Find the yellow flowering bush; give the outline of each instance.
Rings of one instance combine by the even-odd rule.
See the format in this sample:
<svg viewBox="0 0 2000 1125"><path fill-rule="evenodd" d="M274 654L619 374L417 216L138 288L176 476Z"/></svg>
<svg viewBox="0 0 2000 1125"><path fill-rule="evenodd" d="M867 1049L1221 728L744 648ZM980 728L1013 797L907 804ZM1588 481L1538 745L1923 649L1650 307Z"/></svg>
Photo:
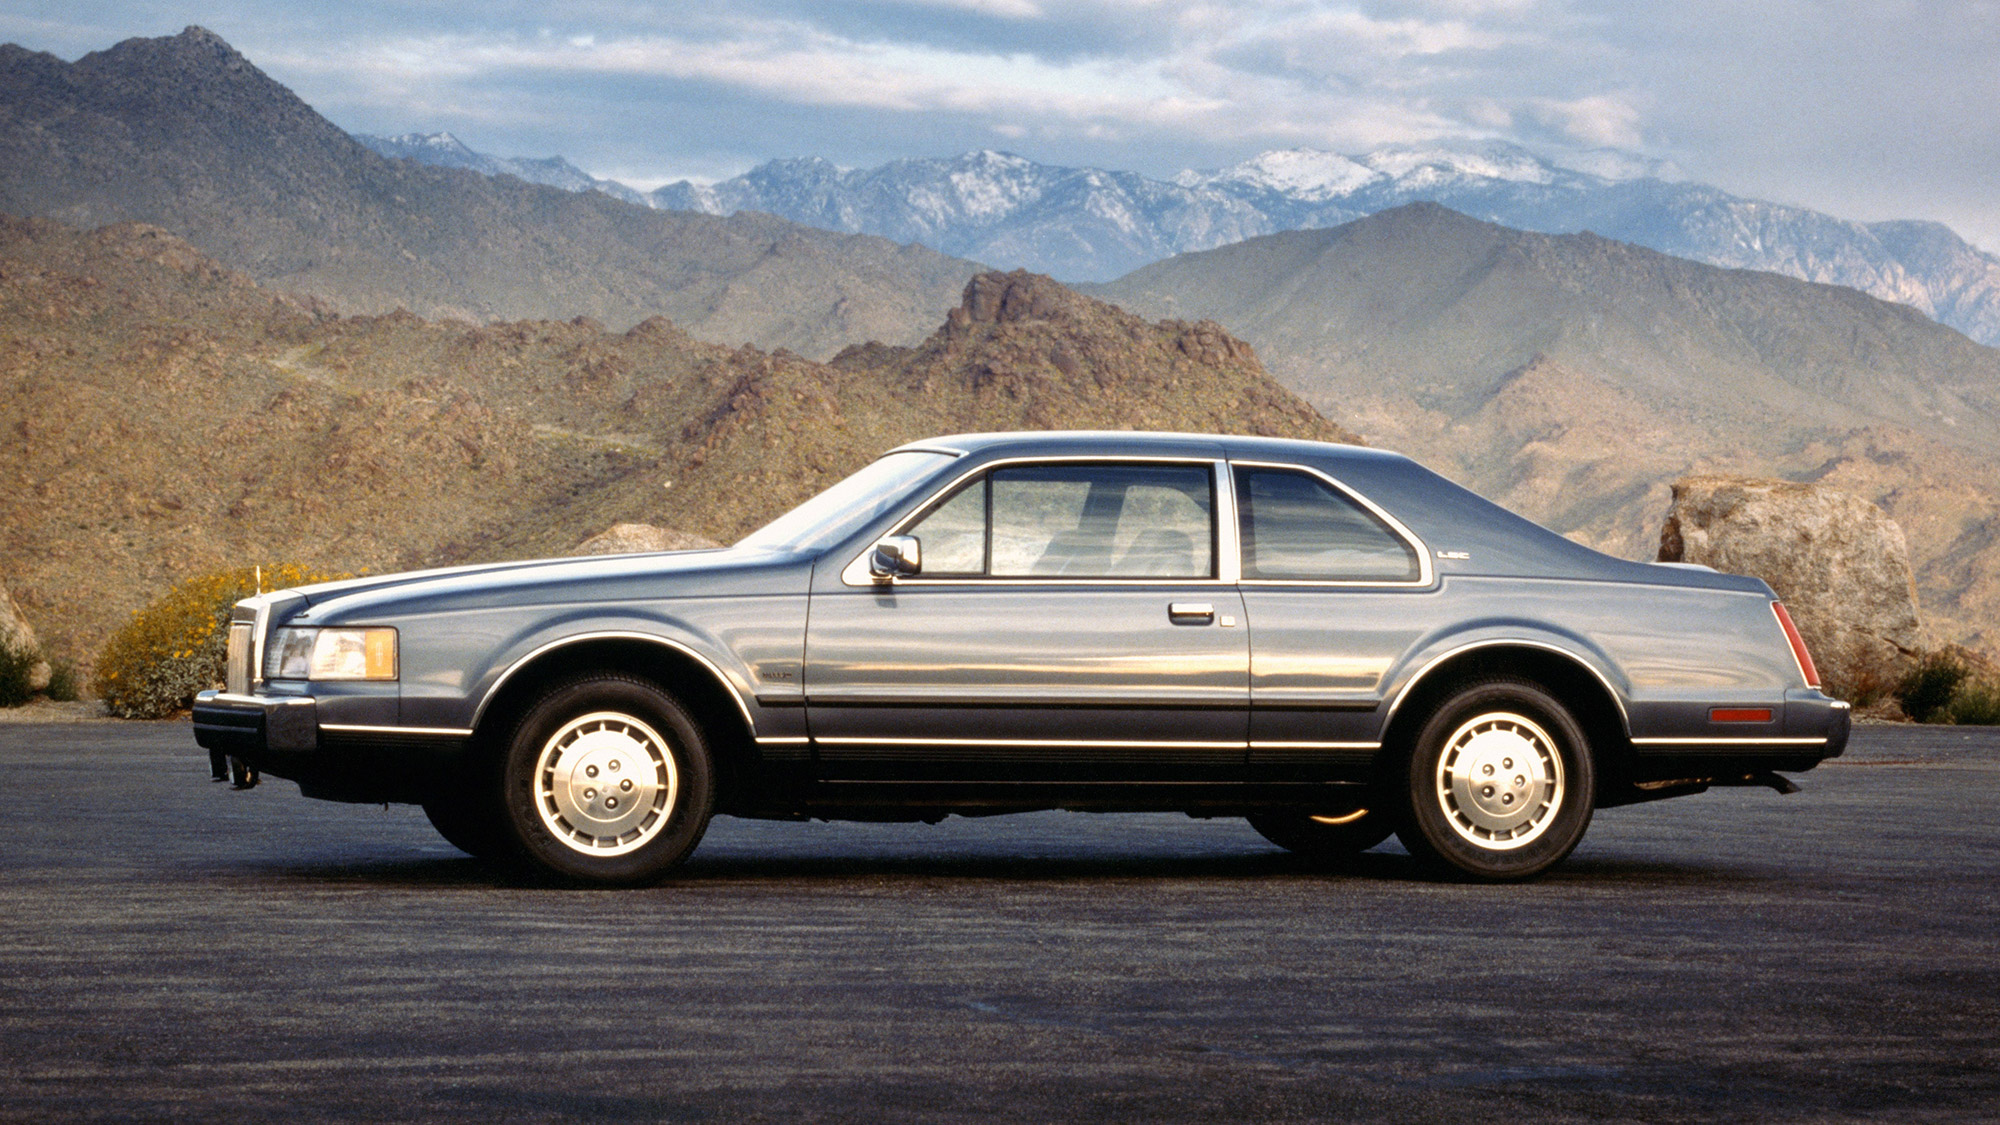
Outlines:
<svg viewBox="0 0 2000 1125"><path fill-rule="evenodd" d="M96 664L96 689L112 714L127 718L161 718L190 707L197 692L222 686L224 680L228 624L234 602L259 592L259 568L245 566L184 580L135 615L105 646ZM295 562L261 567L262 590L267 591L349 577L312 569Z"/></svg>

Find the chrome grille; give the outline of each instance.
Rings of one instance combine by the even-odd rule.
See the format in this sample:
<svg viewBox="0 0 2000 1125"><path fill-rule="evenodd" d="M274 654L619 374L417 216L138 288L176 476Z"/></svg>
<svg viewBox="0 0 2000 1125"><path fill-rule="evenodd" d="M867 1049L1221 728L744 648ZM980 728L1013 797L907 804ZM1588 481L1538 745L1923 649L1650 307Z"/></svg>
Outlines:
<svg viewBox="0 0 2000 1125"><path fill-rule="evenodd" d="M254 623L231 623L227 637L225 688L231 694L248 694L250 689Z"/></svg>

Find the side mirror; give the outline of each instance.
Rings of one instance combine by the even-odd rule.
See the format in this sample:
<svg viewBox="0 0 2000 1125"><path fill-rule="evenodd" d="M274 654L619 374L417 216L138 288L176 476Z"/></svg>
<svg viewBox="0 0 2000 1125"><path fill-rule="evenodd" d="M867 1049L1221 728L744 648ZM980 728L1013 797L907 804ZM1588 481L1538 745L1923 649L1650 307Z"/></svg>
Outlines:
<svg viewBox="0 0 2000 1125"><path fill-rule="evenodd" d="M892 580L898 577L909 577L918 574L921 568L921 550L919 541L915 536L895 535L883 538L874 545L870 560L870 573L878 579Z"/></svg>

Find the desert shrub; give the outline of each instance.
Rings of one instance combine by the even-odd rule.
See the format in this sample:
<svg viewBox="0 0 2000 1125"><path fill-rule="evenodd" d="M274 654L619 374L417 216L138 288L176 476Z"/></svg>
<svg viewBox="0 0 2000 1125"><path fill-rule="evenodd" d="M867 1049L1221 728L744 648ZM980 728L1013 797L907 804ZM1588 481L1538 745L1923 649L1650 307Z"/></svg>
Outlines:
<svg viewBox="0 0 2000 1125"><path fill-rule="evenodd" d="M1964 661L1948 650L1923 654L1897 686L1894 693L1906 715L1918 723L1930 723L1948 720L1950 707L1971 672Z"/></svg>
<svg viewBox="0 0 2000 1125"><path fill-rule="evenodd" d="M1970 679L1960 685L1948 709L1949 720L1955 724L1989 726L2000 725L2000 681Z"/></svg>
<svg viewBox="0 0 2000 1125"><path fill-rule="evenodd" d="M0 645L0 706L13 707L27 703L35 693L31 685L30 678L41 657L34 649Z"/></svg>
<svg viewBox="0 0 2000 1125"><path fill-rule="evenodd" d="M139 612L107 642L96 666L96 687L111 714L127 718L160 718L191 706L196 692L221 686L225 673L227 627L233 603L258 592L258 570L243 566L182 581ZM346 577L309 569L295 562L261 567L263 589L271 590Z"/></svg>
<svg viewBox="0 0 2000 1125"><path fill-rule="evenodd" d="M49 699L61 702L70 702L79 699L81 694L79 678L75 666L67 661L52 660L50 679L45 691Z"/></svg>

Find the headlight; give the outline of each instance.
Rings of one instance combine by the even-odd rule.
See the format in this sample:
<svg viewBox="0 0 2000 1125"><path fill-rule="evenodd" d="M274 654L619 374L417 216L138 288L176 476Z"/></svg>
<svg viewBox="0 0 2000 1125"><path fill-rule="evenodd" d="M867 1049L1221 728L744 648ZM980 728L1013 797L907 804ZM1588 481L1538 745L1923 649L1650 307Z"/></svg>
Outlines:
<svg viewBox="0 0 2000 1125"><path fill-rule="evenodd" d="M398 677L396 631L391 628L281 628L274 633L266 648L265 679L354 680L394 680Z"/></svg>

